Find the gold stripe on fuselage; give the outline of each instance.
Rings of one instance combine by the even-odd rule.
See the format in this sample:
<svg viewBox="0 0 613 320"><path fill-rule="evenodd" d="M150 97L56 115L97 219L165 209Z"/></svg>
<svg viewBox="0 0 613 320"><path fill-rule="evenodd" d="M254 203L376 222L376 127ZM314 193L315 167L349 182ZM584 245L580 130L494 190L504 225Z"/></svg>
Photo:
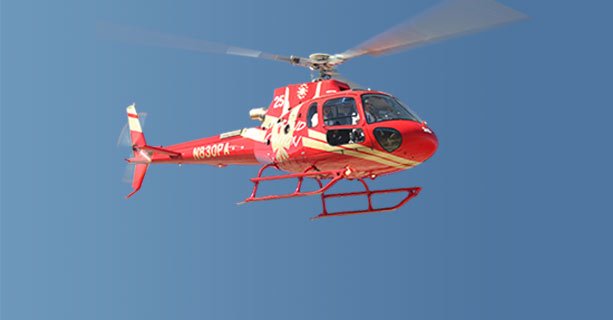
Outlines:
<svg viewBox="0 0 613 320"><path fill-rule="evenodd" d="M403 165L411 167L420 164L420 162L414 161L377 150L370 148L357 144L347 144L349 145L344 145L344 147L375 156L379 157L396 162ZM309 128L308 133L309 137L322 141L326 141L326 135L323 133L310 129Z"/></svg>
<svg viewBox="0 0 613 320"><path fill-rule="evenodd" d="M307 137L303 137L302 142L304 147L320 150L328 152L332 152L349 156L362 159L367 160L388 166L393 167L400 169L406 169L413 166L411 165L405 165L394 162L372 155L357 151L347 147L338 147L332 146L325 142L323 142L313 139Z"/></svg>

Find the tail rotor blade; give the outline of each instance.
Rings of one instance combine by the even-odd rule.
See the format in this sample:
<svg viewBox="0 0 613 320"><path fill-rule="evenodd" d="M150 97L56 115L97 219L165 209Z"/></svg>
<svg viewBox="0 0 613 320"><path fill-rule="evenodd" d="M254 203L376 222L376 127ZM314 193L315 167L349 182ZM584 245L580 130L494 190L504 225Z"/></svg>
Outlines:
<svg viewBox="0 0 613 320"><path fill-rule="evenodd" d="M130 184L132 182L135 170L135 165L133 164L127 164L125 170L124 174L122 178L122 182Z"/></svg>
<svg viewBox="0 0 613 320"><path fill-rule="evenodd" d="M120 147L132 147L132 143L130 135L130 131L127 122L122 129L118 137L117 142L117 146ZM144 128L147 116L147 112L139 112L138 115L141 126L142 127Z"/></svg>
<svg viewBox="0 0 613 320"><path fill-rule="evenodd" d="M117 142L117 146L120 147L127 147L131 146L131 140L128 127L128 126L127 122L123 127L118 137Z"/></svg>

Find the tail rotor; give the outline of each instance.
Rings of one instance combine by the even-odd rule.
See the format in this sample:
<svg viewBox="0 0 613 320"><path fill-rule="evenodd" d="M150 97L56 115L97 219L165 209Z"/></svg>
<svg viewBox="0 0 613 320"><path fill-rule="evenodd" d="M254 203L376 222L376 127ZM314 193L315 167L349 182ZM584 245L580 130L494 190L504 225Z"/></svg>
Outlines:
<svg viewBox="0 0 613 320"><path fill-rule="evenodd" d="M133 152L132 148L133 144L130 134L129 124L127 120L125 124L122 128L118 136L117 143L117 147L124 148L130 148L125 158L127 159L133 156ZM135 169L135 163L128 163L126 165L124 173L121 181L128 184L132 183L132 179L134 175ZM138 112L138 118L140 122L141 127L144 128L146 123L147 116L147 112Z"/></svg>
<svg viewBox="0 0 613 320"><path fill-rule="evenodd" d="M150 161L148 157L143 155L143 150L138 149L146 146L146 141L142 130L146 117L146 113L136 113L135 103L126 108L128 118L128 122L122 129L118 138L117 143L118 146L127 146L131 147L131 155L125 159L129 162L122 180L128 183L131 183L133 190L127 197L128 198L135 194L140 189Z"/></svg>

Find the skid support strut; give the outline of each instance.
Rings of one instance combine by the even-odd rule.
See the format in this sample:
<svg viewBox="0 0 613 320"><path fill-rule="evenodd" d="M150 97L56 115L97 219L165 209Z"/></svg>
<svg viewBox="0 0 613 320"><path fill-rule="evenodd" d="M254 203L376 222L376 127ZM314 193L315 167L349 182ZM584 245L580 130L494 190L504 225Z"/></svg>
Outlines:
<svg viewBox="0 0 613 320"><path fill-rule="evenodd" d="M270 176L262 177L263 172L270 167L279 168L274 164L267 164L259 170L257 177L249 179L254 183L254 186L251 195L242 202L246 203L249 202L271 200L314 195L320 194L331 188L335 184L339 181L344 178L344 170L330 171L311 171L314 167L309 167L303 173L286 174L274 176ZM297 185L293 193L278 195L257 196L257 192L260 182L280 180L284 180L286 179L297 179ZM302 185L305 178L312 178L318 181L320 188L316 190L304 192L302 190ZM332 176L333 178L324 185L321 182L320 176Z"/></svg>

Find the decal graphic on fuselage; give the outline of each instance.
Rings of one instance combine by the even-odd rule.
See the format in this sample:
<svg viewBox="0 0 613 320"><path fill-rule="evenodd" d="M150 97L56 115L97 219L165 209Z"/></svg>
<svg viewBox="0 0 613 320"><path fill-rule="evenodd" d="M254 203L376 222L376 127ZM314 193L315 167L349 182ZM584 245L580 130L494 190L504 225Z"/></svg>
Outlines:
<svg viewBox="0 0 613 320"><path fill-rule="evenodd" d="M267 139L271 140L270 141L275 160L281 162L289 159L290 157L289 151L292 146L298 148L301 142L301 135L295 135L295 133L305 129L307 125L304 121L299 121L297 118L299 112L302 107L302 103L297 106L293 107L286 119L281 120L274 124L270 131L270 135ZM289 111L289 105L287 105L285 110ZM287 113L282 115L283 118Z"/></svg>
<svg viewBox="0 0 613 320"><path fill-rule="evenodd" d="M280 108L284 106L285 102L285 95L279 95L281 96L276 96L273 98L274 104L273 103L273 108Z"/></svg>
<svg viewBox="0 0 613 320"><path fill-rule="evenodd" d="M304 83L301 85L300 85L297 91L297 95L298 99L302 100L303 99L307 96L308 92L308 84Z"/></svg>

